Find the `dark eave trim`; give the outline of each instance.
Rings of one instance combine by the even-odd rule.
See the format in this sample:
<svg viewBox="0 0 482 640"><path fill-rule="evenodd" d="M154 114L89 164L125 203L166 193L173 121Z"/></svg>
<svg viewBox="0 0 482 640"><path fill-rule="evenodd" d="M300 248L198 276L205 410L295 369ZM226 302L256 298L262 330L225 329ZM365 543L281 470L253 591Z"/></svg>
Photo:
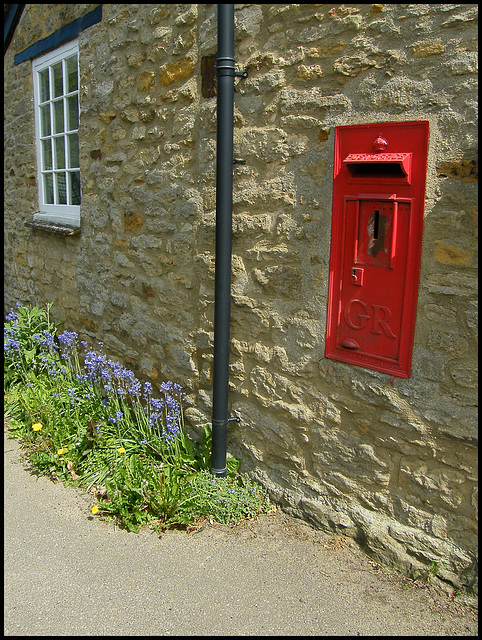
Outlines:
<svg viewBox="0 0 482 640"><path fill-rule="evenodd" d="M15 65L19 64L25 61L39 56L73 39L86 29L102 20L102 5L98 5L94 10L64 26L45 38L36 42L20 53L15 55L14 60Z"/></svg>
<svg viewBox="0 0 482 640"><path fill-rule="evenodd" d="M17 25L19 21L23 11L25 4L12 4L10 5L4 5L4 56L6 52L12 39Z"/></svg>

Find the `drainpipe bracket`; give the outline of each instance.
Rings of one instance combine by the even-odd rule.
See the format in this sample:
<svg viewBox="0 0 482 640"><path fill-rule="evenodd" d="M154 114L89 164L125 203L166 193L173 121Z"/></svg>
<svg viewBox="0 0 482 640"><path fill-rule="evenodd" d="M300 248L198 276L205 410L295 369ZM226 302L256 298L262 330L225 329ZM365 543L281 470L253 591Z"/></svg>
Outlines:
<svg viewBox="0 0 482 640"><path fill-rule="evenodd" d="M218 56L216 59L216 73L218 77L227 75L228 76L245 78L248 76L248 72L244 71L235 71L235 62L234 58L225 56Z"/></svg>
<svg viewBox="0 0 482 640"><path fill-rule="evenodd" d="M234 416L236 417L233 417L221 420L216 419L212 419L212 426L221 428L226 426L230 422L238 422L238 424L241 420L238 416Z"/></svg>

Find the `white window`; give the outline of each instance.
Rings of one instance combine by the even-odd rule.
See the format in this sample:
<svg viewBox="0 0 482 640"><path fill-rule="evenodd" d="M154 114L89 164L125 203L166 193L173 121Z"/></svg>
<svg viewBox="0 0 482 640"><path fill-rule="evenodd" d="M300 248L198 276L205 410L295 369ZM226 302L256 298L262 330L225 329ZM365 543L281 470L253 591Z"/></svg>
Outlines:
<svg viewBox="0 0 482 640"><path fill-rule="evenodd" d="M39 196L39 213L34 216L34 220L45 220L72 225L80 226L80 204L81 200L79 158L79 82L78 43L76 39L38 58L33 61L33 76Z"/></svg>

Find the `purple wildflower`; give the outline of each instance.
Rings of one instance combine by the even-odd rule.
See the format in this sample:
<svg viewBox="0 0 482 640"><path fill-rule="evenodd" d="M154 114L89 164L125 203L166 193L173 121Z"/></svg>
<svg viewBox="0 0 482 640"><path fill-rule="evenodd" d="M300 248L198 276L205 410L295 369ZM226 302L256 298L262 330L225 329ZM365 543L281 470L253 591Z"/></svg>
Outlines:
<svg viewBox="0 0 482 640"><path fill-rule="evenodd" d="M72 349L76 346L76 342L78 337L78 335L74 332L65 331L57 337L60 344L63 349Z"/></svg>
<svg viewBox="0 0 482 640"><path fill-rule="evenodd" d="M11 308L9 313L5 316L5 322L12 322L18 319L18 315L16 314L12 308Z"/></svg>

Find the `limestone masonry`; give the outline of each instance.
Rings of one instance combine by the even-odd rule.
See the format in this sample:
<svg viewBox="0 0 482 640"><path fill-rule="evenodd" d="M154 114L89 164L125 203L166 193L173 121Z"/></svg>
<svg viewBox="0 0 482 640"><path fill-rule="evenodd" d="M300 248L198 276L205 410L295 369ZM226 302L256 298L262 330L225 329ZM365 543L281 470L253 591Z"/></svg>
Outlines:
<svg viewBox="0 0 482 640"><path fill-rule="evenodd" d="M437 578L458 587L474 587L477 546L477 17L477 4L235 4L235 52L237 69L248 72L247 79L235 78L230 410L241 422L229 424L228 451L242 458L242 468L269 488L273 499L290 512L332 531L357 538L375 558L417 576L437 568ZM214 276L216 133L215 61L217 30L215 4L103 4L101 21L79 35L81 215L80 233L69 236L25 226L39 210L35 144L32 61L14 64L14 55L99 6L88 4L26 4L4 61L4 249L5 306L53 303L55 318L93 343L102 341L109 354L155 384L171 379L186 389L186 421L194 432L211 419ZM334 130L339 124L429 120L430 134L421 269L411 377L404 379L324 358L331 234Z"/></svg>

